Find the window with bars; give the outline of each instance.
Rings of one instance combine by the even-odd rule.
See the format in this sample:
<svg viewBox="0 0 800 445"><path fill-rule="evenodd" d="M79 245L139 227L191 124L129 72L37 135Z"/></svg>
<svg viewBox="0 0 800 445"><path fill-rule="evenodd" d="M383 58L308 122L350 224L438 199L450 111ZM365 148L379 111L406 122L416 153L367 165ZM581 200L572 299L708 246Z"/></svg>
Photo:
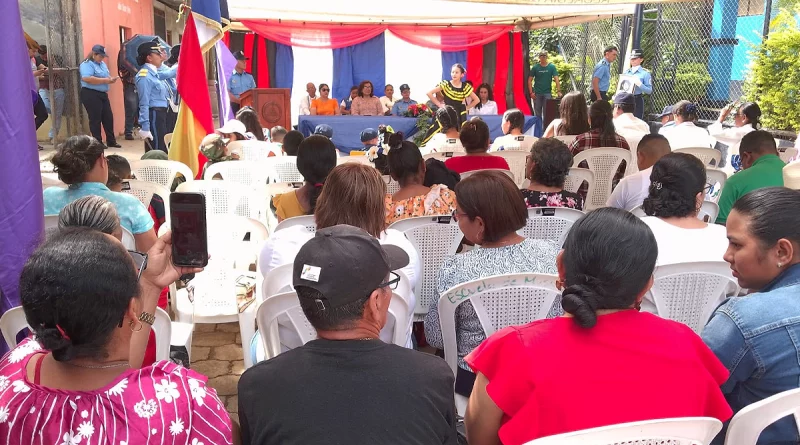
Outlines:
<svg viewBox="0 0 800 445"><path fill-rule="evenodd" d="M167 40L166 23L166 15L165 11L160 9L154 8L154 33L166 41Z"/></svg>
<svg viewBox="0 0 800 445"><path fill-rule="evenodd" d="M765 0L740 0L738 8L738 17L760 15L764 14L765 8Z"/></svg>

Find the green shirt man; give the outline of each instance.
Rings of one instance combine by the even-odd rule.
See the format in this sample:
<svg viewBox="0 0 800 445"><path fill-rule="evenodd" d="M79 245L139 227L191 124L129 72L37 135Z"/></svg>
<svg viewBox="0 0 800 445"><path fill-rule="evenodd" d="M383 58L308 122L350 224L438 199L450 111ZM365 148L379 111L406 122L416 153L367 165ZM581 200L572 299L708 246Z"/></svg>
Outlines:
<svg viewBox="0 0 800 445"><path fill-rule="evenodd" d="M767 187L784 186L782 171L786 164L781 160L777 154L764 154L752 161L751 165L745 169L735 174L728 179L723 187L719 201L719 214L716 222L724 225L735 202L744 195L754 190ZM745 140L743 139L740 151L742 158L743 165L745 165L745 154L754 155L743 151ZM773 139L773 147L775 147Z"/></svg>
<svg viewBox="0 0 800 445"><path fill-rule="evenodd" d="M534 101L534 115L543 118L544 107L546 100L552 99L552 83L555 79L557 92L560 97L560 82L557 69L554 64L548 62L548 53L542 50L539 54L539 63L534 64L530 70L528 81L528 92L530 96Z"/></svg>

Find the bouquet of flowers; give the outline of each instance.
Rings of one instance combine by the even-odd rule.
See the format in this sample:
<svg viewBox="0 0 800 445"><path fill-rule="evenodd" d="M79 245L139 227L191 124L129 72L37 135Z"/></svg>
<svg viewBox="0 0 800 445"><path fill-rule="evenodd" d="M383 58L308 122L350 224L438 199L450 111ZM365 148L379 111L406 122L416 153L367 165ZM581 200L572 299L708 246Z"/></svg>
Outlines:
<svg viewBox="0 0 800 445"><path fill-rule="evenodd" d="M432 110L425 104L411 104L403 115L406 117L413 117L417 118L416 126L417 130L414 140L415 144L420 145L424 137L427 133L432 124Z"/></svg>

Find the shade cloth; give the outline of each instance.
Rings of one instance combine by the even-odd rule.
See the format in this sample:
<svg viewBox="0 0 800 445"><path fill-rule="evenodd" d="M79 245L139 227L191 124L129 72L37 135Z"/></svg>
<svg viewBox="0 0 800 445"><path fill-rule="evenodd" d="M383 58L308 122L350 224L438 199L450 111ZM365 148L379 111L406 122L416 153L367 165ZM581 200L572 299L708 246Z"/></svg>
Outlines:
<svg viewBox="0 0 800 445"><path fill-rule="evenodd" d="M390 126L397 132L403 132L408 139L417 132L416 118L381 116L299 116L298 130L306 136L312 135L317 125L324 124L330 125L334 132L332 140L337 148L346 151L362 149L363 145L360 141L360 132L367 128L377 129L379 125L384 124ZM489 127L491 140L503 135L501 127L502 123L502 116L498 115L479 116ZM542 124L540 118L533 116L525 116L524 133L540 137L542 133Z"/></svg>

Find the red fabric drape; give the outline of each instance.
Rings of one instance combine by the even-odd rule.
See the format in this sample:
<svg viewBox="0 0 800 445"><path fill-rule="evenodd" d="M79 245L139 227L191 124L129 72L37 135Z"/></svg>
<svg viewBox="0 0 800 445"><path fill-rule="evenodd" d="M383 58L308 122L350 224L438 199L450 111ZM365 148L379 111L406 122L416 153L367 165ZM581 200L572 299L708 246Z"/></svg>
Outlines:
<svg viewBox="0 0 800 445"><path fill-rule="evenodd" d="M256 81L258 88L270 88L269 64L267 46L267 40L261 37L258 37L257 53L255 56L255 62L257 66L257 70L258 77Z"/></svg>
<svg viewBox="0 0 800 445"><path fill-rule="evenodd" d="M229 48L230 48L230 31L226 31L223 35L223 37L222 39L224 44Z"/></svg>
<svg viewBox="0 0 800 445"><path fill-rule="evenodd" d="M384 25L351 25L329 24L282 22L262 20L262 21L242 20L242 24L264 38L289 46L328 49L342 48L364 42L381 34L388 28Z"/></svg>
<svg viewBox="0 0 800 445"><path fill-rule="evenodd" d="M246 61L246 72L252 72L253 60L253 48L254 44L255 36L254 34L245 34L244 39L244 45L243 53L249 60Z"/></svg>
<svg viewBox="0 0 800 445"><path fill-rule="evenodd" d="M474 46L467 49L467 79L472 81L476 89L483 81L483 45Z"/></svg>
<svg viewBox="0 0 800 445"><path fill-rule="evenodd" d="M498 112L502 114L507 110L507 105L505 93L509 72L510 44L510 39L508 34L496 39L496 61L495 80L493 88L494 97L498 107Z"/></svg>
<svg viewBox="0 0 800 445"><path fill-rule="evenodd" d="M399 38L407 42L418 46L445 51L462 51L481 46L495 40L513 30L513 26L509 25L449 26L426 26L404 25L392 25L387 28Z"/></svg>
<svg viewBox="0 0 800 445"><path fill-rule="evenodd" d="M513 90L515 107L524 113L528 113L530 107L527 103L531 99L527 95L524 86L524 81L520 78L524 75L523 64L524 59L527 59L527 55L523 55L521 46L521 42L517 41L513 38L514 34L510 34L511 48L512 72L510 75L512 79Z"/></svg>

